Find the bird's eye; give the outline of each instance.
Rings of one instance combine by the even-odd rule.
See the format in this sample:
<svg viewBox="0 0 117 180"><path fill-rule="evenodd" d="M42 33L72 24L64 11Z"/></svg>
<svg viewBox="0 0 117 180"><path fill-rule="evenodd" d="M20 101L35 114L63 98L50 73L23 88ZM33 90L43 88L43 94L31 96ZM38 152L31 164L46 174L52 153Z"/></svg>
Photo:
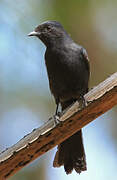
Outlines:
<svg viewBox="0 0 117 180"><path fill-rule="evenodd" d="M46 28L47 31L50 31L51 29L48 25Z"/></svg>

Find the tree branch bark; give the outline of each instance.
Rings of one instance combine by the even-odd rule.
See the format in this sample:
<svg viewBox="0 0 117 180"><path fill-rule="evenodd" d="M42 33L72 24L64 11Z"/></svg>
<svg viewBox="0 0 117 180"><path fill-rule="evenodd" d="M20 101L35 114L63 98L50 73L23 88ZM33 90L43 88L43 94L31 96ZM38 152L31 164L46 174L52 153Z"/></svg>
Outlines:
<svg viewBox="0 0 117 180"><path fill-rule="evenodd" d="M113 106L117 104L117 72L111 76L103 82L98 85L88 92L85 96L85 98L87 102L87 106L84 108L80 109L79 104L78 102L74 103L73 105L64 111L61 115L58 123L56 124L53 118L49 119L42 127L35 129L29 134L22 139L17 143L0 154L0 180L3 180L8 178L13 175L22 168L33 161L35 159L45 153L49 150L55 146L59 144L79 130L105 112L112 108Z"/></svg>

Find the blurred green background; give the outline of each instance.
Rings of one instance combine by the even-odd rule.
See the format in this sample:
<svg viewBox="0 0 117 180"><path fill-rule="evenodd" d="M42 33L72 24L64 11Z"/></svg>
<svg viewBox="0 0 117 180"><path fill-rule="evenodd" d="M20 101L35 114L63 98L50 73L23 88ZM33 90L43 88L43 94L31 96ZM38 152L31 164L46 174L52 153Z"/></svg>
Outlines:
<svg viewBox="0 0 117 180"><path fill-rule="evenodd" d="M108 76L117 71L117 0L103 0L37 0L0 0L0 151L1 151L15 143L34 128L41 126L55 111L55 105L54 100L49 90L47 75L44 62L44 57L45 47L40 41L35 38L30 38L26 35L35 28L34 27L46 20L55 20L60 21L65 28L76 42L85 47L89 55L91 66L91 71L90 88L107 78ZM56 147L32 163L10 178L10 180L55 180L59 179L70 180L70 179L89 180L93 179L98 180L108 180L117 178L117 106L91 123L83 129L84 142L87 158L87 162L88 170L79 175L74 172L68 176L64 173L63 167L59 168L53 168L52 165Z"/></svg>

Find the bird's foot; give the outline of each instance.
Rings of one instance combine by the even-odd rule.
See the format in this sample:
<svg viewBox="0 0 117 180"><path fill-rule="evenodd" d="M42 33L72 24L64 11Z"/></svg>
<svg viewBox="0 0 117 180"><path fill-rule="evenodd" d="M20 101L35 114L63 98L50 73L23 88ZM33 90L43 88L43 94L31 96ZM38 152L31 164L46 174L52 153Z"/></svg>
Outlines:
<svg viewBox="0 0 117 180"><path fill-rule="evenodd" d="M85 108L87 106L87 102L85 98L83 97L85 96L80 96L79 103L81 108Z"/></svg>
<svg viewBox="0 0 117 180"><path fill-rule="evenodd" d="M56 114L53 116L53 117L55 124L55 126L59 124L60 122L59 118L60 116L60 112Z"/></svg>

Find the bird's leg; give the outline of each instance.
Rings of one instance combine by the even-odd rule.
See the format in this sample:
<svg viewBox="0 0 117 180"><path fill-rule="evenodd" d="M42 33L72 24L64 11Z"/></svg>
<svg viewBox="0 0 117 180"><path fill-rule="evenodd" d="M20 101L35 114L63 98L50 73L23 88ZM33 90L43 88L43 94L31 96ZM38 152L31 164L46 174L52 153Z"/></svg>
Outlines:
<svg viewBox="0 0 117 180"><path fill-rule="evenodd" d="M87 103L84 97L84 95L80 95L79 102L81 108L83 108L87 106Z"/></svg>
<svg viewBox="0 0 117 180"><path fill-rule="evenodd" d="M59 120L60 112L58 111L59 107L59 102L60 101L56 100L56 110L54 116L55 125L57 125L60 121Z"/></svg>
<svg viewBox="0 0 117 180"><path fill-rule="evenodd" d="M52 120L53 118L55 126L60 122L59 119L60 112L58 112L59 104L60 103L55 103L57 104L55 113L51 118L50 116L49 120Z"/></svg>
<svg viewBox="0 0 117 180"><path fill-rule="evenodd" d="M59 103L57 103L56 107L55 116L58 116L59 114L58 110L59 106Z"/></svg>
<svg viewBox="0 0 117 180"><path fill-rule="evenodd" d="M58 111L59 107L59 99L57 97L56 102L56 110L54 115L52 115L54 116L49 119L53 119L55 124L55 126L60 123L59 116L60 118L60 112Z"/></svg>
<svg viewBox="0 0 117 180"><path fill-rule="evenodd" d="M56 100L56 107L55 116L59 116L58 117L60 116L59 107L60 102L59 98L56 98L55 102Z"/></svg>

